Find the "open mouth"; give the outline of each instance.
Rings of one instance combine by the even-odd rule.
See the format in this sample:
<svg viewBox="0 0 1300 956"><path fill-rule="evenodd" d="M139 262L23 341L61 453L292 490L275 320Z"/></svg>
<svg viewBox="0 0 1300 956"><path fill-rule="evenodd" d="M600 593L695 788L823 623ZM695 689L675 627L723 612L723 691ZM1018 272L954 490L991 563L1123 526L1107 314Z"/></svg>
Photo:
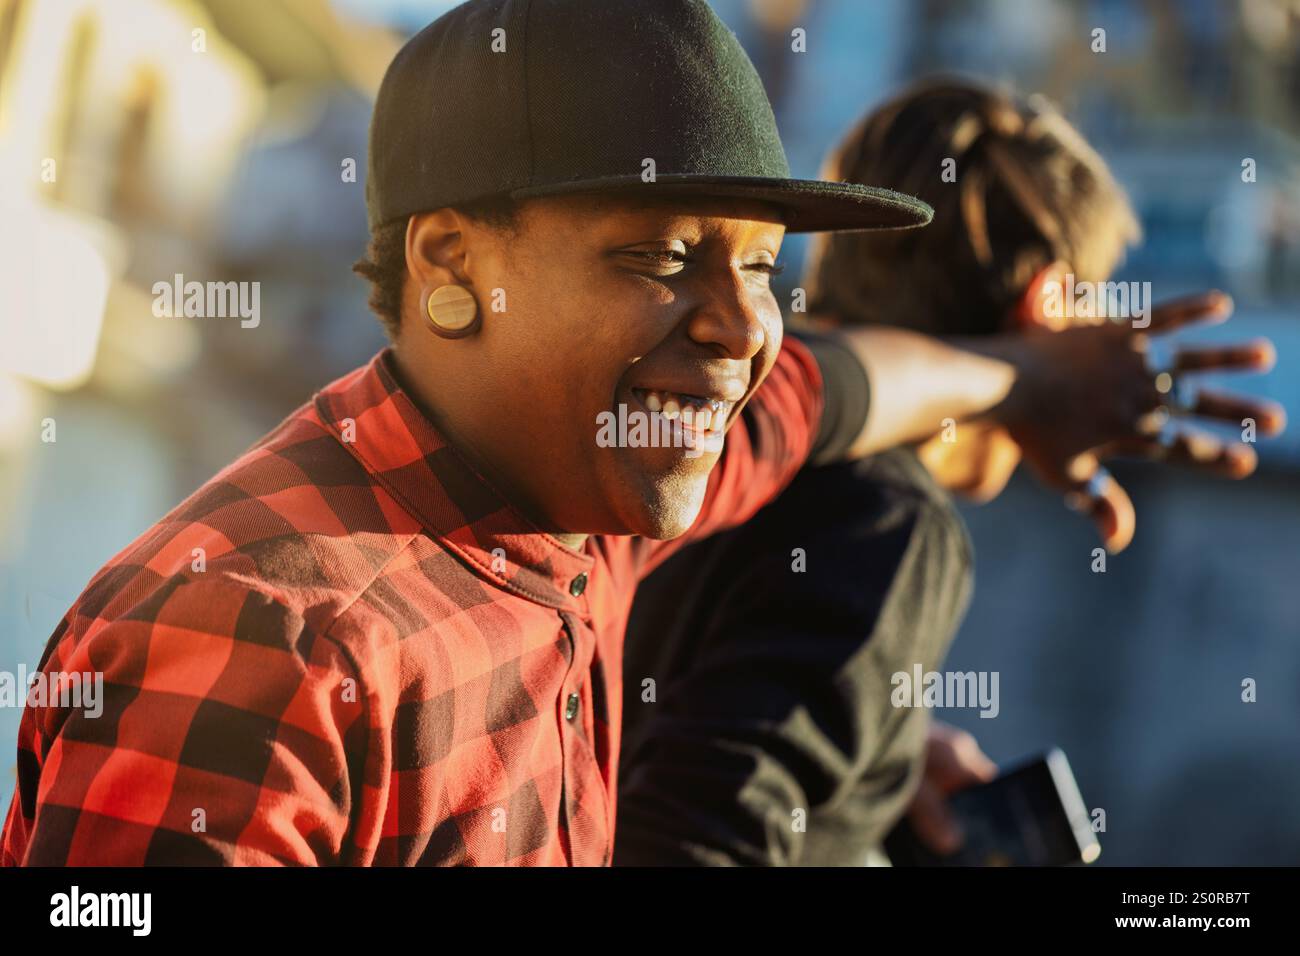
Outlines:
<svg viewBox="0 0 1300 956"><path fill-rule="evenodd" d="M728 418L736 402L685 393L662 390L638 388L633 387L632 392L648 411L662 415L667 420L680 422L681 427L702 433L721 435L725 430Z"/></svg>

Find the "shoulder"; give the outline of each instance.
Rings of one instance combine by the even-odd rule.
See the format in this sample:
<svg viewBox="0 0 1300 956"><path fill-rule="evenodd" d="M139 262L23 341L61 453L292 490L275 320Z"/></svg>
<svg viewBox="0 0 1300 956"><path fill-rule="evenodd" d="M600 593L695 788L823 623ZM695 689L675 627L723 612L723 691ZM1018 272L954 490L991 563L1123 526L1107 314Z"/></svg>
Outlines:
<svg viewBox="0 0 1300 956"><path fill-rule="evenodd" d="M40 665L42 672L98 673L106 684L120 689L133 688L140 694L124 694L107 702L114 708L126 707L135 699L150 699L162 714L177 697L207 698L255 711L257 702L288 701L300 695L330 690L347 678L361 683L364 673L355 653L341 642L320 630L300 611L273 594L228 576L192 577L174 575L137 594L123 589L105 605L91 588L75 603L51 637Z"/></svg>
<svg viewBox="0 0 1300 956"><path fill-rule="evenodd" d="M918 532L956 540L969 550L969 542L965 524L950 494L938 484L913 451L903 448L897 448L851 464L844 468L853 488L863 496L863 505L858 513L865 519L875 518L884 525L894 521L910 521ZM814 483L819 479L811 470L808 475Z"/></svg>
<svg viewBox="0 0 1300 956"><path fill-rule="evenodd" d="M921 546L942 546L967 563L971 562L971 548L965 524L948 493L937 484L911 450L896 449L859 461L803 469L780 498L759 513L746 529L747 547L759 540L802 538L841 553L869 549L879 554L895 553Z"/></svg>
<svg viewBox="0 0 1300 956"><path fill-rule="evenodd" d="M718 608L747 608L751 614L796 614L801 607L820 619L873 620L885 605L912 602L922 593L931 608L960 607L972 579L972 550L964 523L952 501L909 450L895 450L858 462L804 469L782 495L743 525L692 544L655 571L638 590L638 601L644 606L660 603L674 608L675 615L690 617L698 602L702 613L724 616Z"/></svg>
<svg viewBox="0 0 1300 956"><path fill-rule="evenodd" d="M865 607L874 608L882 602L913 601L920 593L929 605L960 606L973 578L973 549L966 526L954 503L909 449L895 449L858 462L806 470L796 481L788 512L781 519L790 527L802 527L809 542L809 561L816 555L829 589L851 586Z"/></svg>
<svg viewBox="0 0 1300 956"><path fill-rule="evenodd" d="M74 606L75 617L107 621L180 607L205 626L229 631L231 604L244 604L246 619L261 618L261 625L289 633L300 623L322 634L378 580L419 534L419 524L386 493L317 418L310 404L300 409L152 526L97 573Z"/></svg>
<svg viewBox="0 0 1300 956"><path fill-rule="evenodd" d="M694 555L692 563L724 577L725 587L712 587L713 599L773 615L793 615L856 631L874 628L882 615L956 617L967 600L973 581L973 554L965 524L949 496L933 480L911 451L896 450L859 462L805 469L782 496L732 537L712 543L713 552Z"/></svg>

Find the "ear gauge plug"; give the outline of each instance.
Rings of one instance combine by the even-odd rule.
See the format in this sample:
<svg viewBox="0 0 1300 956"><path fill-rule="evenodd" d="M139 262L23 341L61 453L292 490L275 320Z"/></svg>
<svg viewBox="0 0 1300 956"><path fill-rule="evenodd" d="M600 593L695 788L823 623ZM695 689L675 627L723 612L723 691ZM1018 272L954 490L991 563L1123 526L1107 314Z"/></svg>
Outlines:
<svg viewBox="0 0 1300 956"><path fill-rule="evenodd" d="M441 338L458 338L474 334L481 323L476 300L469 290L459 285L447 284L433 290L425 297L425 310L431 330Z"/></svg>

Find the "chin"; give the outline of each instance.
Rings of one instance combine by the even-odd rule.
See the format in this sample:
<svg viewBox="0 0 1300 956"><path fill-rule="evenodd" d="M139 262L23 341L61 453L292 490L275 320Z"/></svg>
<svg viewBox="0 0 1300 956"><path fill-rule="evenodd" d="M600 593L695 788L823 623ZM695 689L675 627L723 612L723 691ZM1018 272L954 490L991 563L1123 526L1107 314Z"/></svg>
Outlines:
<svg viewBox="0 0 1300 956"><path fill-rule="evenodd" d="M693 522L695 515L692 515L685 519L680 519L676 516L656 516L647 521L643 529L634 533L645 538L655 540L672 540L686 533Z"/></svg>
<svg viewBox="0 0 1300 956"><path fill-rule="evenodd" d="M683 535L698 517L704 502L710 474L719 456L712 455L691 459L683 458L678 451L653 448L620 449L618 457L608 460L614 466L605 471L603 482L623 533L658 540L669 540Z"/></svg>
<svg viewBox="0 0 1300 956"><path fill-rule="evenodd" d="M629 533L656 540L669 540L680 536L690 529L701 511L707 486L707 477L686 479L674 476L649 484L637 499L625 502L625 514L629 515Z"/></svg>

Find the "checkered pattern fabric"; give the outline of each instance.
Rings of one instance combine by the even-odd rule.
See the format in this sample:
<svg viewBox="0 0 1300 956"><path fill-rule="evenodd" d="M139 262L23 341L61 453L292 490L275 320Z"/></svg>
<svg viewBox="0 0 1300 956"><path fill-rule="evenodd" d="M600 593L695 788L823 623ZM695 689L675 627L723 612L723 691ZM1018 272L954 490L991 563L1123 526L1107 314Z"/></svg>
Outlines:
<svg viewBox="0 0 1300 956"><path fill-rule="evenodd" d="M0 842L0 861L7 865L283 864L300 865L604 865L610 861L614 829L624 629L636 581L683 543L744 520L777 494L807 457L822 411L821 375L806 348L788 339L773 371L730 431L699 519L688 534L670 543L601 535L576 552L527 523L449 446L396 383L389 351L331 385L139 538L98 573L53 633L39 666L47 676L87 671L104 675L103 713L50 703L26 708L20 726L16 791Z"/></svg>

